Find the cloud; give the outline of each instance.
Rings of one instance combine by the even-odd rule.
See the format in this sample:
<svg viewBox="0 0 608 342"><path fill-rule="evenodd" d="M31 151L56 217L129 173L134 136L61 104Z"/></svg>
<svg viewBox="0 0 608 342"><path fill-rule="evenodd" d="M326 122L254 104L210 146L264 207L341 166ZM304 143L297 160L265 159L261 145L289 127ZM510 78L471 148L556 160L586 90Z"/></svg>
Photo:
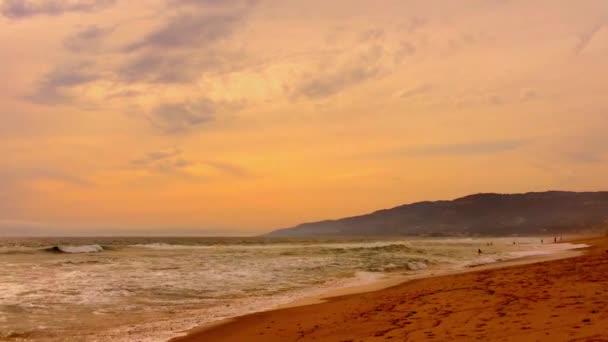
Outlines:
<svg viewBox="0 0 608 342"><path fill-rule="evenodd" d="M196 103L171 103L161 104L152 111L148 117L151 123L160 130L168 134L177 134L187 132L196 127L200 126L213 120L218 108L217 104L209 100L201 100Z"/></svg>
<svg viewBox="0 0 608 342"><path fill-rule="evenodd" d="M189 175L189 173L184 169L194 164L184 158L183 158L181 150L175 148L150 152L138 159L131 160L130 164L137 168L141 168L150 170L154 172L166 174L174 174Z"/></svg>
<svg viewBox="0 0 608 342"><path fill-rule="evenodd" d="M434 144L422 145L413 145L387 150L355 155L354 158L372 159L401 159L409 157L424 158L459 156L475 156L490 155L512 151L519 149L529 144L531 140L518 139L520 140L508 140L484 141L461 143Z"/></svg>
<svg viewBox="0 0 608 342"><path fill-rule="evenodd" d="M70 174L60 170L50 168L34 167L21 167L15 168L4 166L0 166L0 179L4 182L11 184L15 184L21 181L31 182L29 181L47 180L54 181L66 184L86 187L94 185L94 183L84 178Z"/></svg>
<svg viewBox="0 0 608 342"><path fill-rule="evenodd" d="M195 7L208 6L221 7L238 5L245 6L250 6L256 4L259 0L171 0L170 3L171 6L191 6Z"/></svg>
<svg viewBox="0 0 608 342"><path fill-rule="evenodd" d="M294 97L304 97L312 99L330 97L357 85L387 75L398 67L405 58L417 54L417 49L414 44L406 40L396 39L392 32L378 28L374 28L350 34L344 34L341 39L333 38L329 41L332 53L327 54L327 57L322 59L317 69L303 74L290 94ZM409 36L427 23L421 19L413 18L401 27L401 33L405 32L405 36ZM345 41L351 42L342 45L338 44ZM423 92L429 89L420 89L418 91ZM320 53L314 53L318 57ZM341 49L336 49L337 45Z"/></svg>
<svg viewBox="0 0 608 342"><path fill-rule="evenodd" d="M191 57L184 54L178 54L173 56L158 54L142 54L133 59L120 68L119 73L122 80L129 82L153 82L170 83L180 81L189 81L195 78L193 74L191 66L189 65Z"/></svg>
<svg viewBox="0 0 608 342"><path fill-rule="evenodd" d="M114 29L91 25L66 38L63 43L65 48L74 54L74 60L82 60L81 54L104 53L116 54L115 59L125 61L117 65L105 64L103 69L91 60L59 65L37 82L34 91L25 98L31 102L41 104L60 104L71 101L70 89L101 79L130 83L184 83L193 81L209 71L227 70L237 61L243 59L243 52L218 47L218 43L231 36L244 19L254 1L206 1L172 1L170 9L179 10L184 6L188 6L185 14L170 16L167 22L124 48L108 50L104 44L107 37ZM59 14L70 11L89 11L107 6L115 2L114 0L18 1L12 0L4 3L3 11L17 17L39 14ZM178 109L176 105L160 106L153 116L151 122L167 131L179 131L202 123L208 120L208 116L183 107ZM136 93L118 93L113 97L131 96ZM207 6L214 6L215 10L210 11Z"/></svg>
<svg viewBox="0 0 608 342"><path fill-rule="evenodd" d="M204 46L228 37L234 32L236 25L242 21L244 12L239 11L219 14L209 14L205 12L197 13L192 13L176 16L172 18L161 28L148 34L141 40L129 45L124 50L128 52L143 49L171 49L198 46Z"/></svg>
<svg viewBox="0 0 608 342"><path fill-rule="evenodd" d="M239 166L232 164L223 162L209 161L204 161L203 164L214 168L224 173L239 177L248 177L251 175L249 171Z"/></svg>
<svg viewBox="0 0 608 342"><path fill-rule="evenodd" d="M578 36L579 40L573 49L574 53L578 55L584 51L596 35L604 27L604 23L600 23L588 30L579 34Z"/></svg>
<svg viewBox="0 0 608 342"><path fill-rule="evenodd" d="M41 15L55 16L70 12L89 12L105 8L114 4L116 0L2 0L4 1L0 8L0 13L8 18L18 19Z"/></svg>
<svg viewBox="0 0 608 342"><path fill-rule="evenodd" d="M150 152L143 157L138 159L133 160L130 162L134 165L142 166L146 166L156 162L172 158L179 156L182 152L176 148L171 150L166 150Z"/></svg>
<svg viewBox="0 0 608 342"><path fill-rule="evenodd" d="M245 178L251 175L249 171L244 168L237 165L225 162L208 160L197 162L192 161L184 157L181 150L175 148L150 152L140 158L131 161L131 165L138 168L145 168L157 172L167 174L177 174L199 179L204 179L203 174L188 170L188 168L206 167L234 177Z"/></svg>
<svg viewBox="0 0 608 342"><path fill-rule="evenodd" d="M443 156L472 155L485 155L505 152L517 149L528 143L524 140L503 140L501 141L487 141L467 143L453 144L429 145L415 146L404 149L401 151L404 155L423 156L421 157Z"/></svg>
<svg viewBox="0 0 608 342"><path fill-rule="evenodd" d="M100 51L102 47L103 40L113 30L97 27L99 26L92 25L80 31L64 40L64 46L69 50L75 53L92 53Z"/></svg>
<svg viewBox="0 0 608 342"><path fill-rule="evenodd" d="M401 41L399 44L399 48L395 54L395 58L396 63L401 63L405 58L413 55L417 52L417 48L411 43L406 41Z"/></svg>
<svg viewBox="0 0 608 342"><path fill-rule="evenodd" d="M124 47L121 51L131 57L117 70L118 76L121 80L128 82L183 83L194 81L205 73L229 70L236 64L244 59L244 53L222 45L243 25L255 1L190 1L183 0L171 2L175 7L188 6L186 13L172 16L163 25ZM208 5L218 7L213 10L209 10Z"/></svg>
<svg viewBox="0 0 608 342"><path fill-rule="evenodd" d="M383 48L377 45L373 45L356 56L353 61L342 65L332 72L328 71L323 68L317 71L317 75L311 78L307 78L295 89L294 96L302 96L309 98L322 98L331 96L351 87L370 79L374 78L380 74L382 69L380 63L383 53Z"/></svg>
<svg viewBox="0 0 608 342"><path fill-rule="evenodd" d="M208 72L219 72L223 70L229 70L244 57L240 54L227 51L222 51L210 49L206 51L182 51L180 50L161 53L143 53L132 59L120 68L118 72L120 79L126 82L179 83L185 83L193 81Z"/></svg>
<svg viewBox="0 0 608 342"><path fill-rule="evenodd" d="M126 98L130 98L139 96L143 94L143 92L142 91L134 90L121 90L111 94L106 97L107 99Z"/></svg>
<svg viewBox="0 0 608 342"><path fill-rule="evenodd" d="M412 97L430 92L433 88L430 84L425 83L401 92L397 96L401 98L407 98Z"/></svg>
<svg viewBox="0 0 608 342"><path fill-rule="evenodd" d="M66 91L70 88L88 83L97 80L100 76L95 69L94 64L90 62L79 62L72 65L62 65L57 67L45 76L45 77L36 87L35 91L25 98L32 102L44 104L57 104L65 101L70 98Z"/></svg>
<svg viewBox="0 0 608 342"><path fill-rule="evenodd" d="M356 67L346 68L329 75L320 76L316 78L306 81L297 89L297 93L309 98L321 98L330 96L338 93L347 88L371 78L378 74L378 69L360 66Z"/></svg>

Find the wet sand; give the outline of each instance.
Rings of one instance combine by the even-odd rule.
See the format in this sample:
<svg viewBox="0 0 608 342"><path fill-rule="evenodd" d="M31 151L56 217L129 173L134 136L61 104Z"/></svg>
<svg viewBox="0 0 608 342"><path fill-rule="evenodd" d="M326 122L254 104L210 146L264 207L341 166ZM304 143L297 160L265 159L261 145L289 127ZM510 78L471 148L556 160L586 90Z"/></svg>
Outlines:
<svg viewBox="0 0 608 342"><path fill-rule="evenodd" d="M325 302L246 315L223 323L194 330L184 337L174 339L173 342L216 341L465 341L608 341L608 237L576 241L592 245L584 254L557 260L539 261L529 264L505 264L492 268L476 268L470 272L418 279L377 291L334 297Z"/></svg>

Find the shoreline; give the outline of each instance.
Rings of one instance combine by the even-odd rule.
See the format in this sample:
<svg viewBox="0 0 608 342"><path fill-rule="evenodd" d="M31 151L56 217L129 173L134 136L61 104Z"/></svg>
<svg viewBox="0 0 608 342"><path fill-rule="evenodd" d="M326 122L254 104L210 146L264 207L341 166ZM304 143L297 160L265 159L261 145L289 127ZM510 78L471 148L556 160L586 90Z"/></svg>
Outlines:
<svg viewBox="0 0 608 342"><path fill-rule="evenodd" d="M512 266L523 265L575 257L583 255L585 249L593 247L582 243L581 246L557 251L549 253L516 257L511 259L499 260L492 262L483 264L467 266L463 268L449 269L438 268L435 270L431 269L429 273L424 273L410 275L396 276L392 277L388 276L384 279L380 279L367 284L357 285L331 289L319 295L310 296L298 299L292 302L278 306L267 311L290 308L323 303L335 297L360 294L370 292L378 291L419 279L423 279L478 271L485 270L489 270ZM243 315L233 317L226 320L237 319ZM209 324L216 325L218 322L210 322ZM580 244L573 244L572 245L577 246Z"/></svg>
<svg viewBox="0 0 608 342"><path fill-rule="evenodd" d="M233 327L237 329L243 325L249 325L251 320L257 320L256 316L277 316L289 312L297 316L297 311L307 311L307 308L326 305L349 298L355 298L367 295L379 295L392 289L406 287L410 284L419 281L427 281L439 278L493 271L498 271L515 267L523 267L544 263L576 258L589 254L594 247L592 243L596 240L606 240L606 238L593 238L584 237L560 242L574 245L576 247L542 254L517 257L512 259L500 260L486 264L466 266L460 269L448 269L433 271L416 275L404 276L378 280L373 283L334 289L322 294L298 299L292 302L271 309L233 317L205 324L183 332L185 335L172 338L170 342L181 342L204 341L209 340L209 334L216 340L224 340L220 332ZM233 341L230 336L225 340Z"/></svg>

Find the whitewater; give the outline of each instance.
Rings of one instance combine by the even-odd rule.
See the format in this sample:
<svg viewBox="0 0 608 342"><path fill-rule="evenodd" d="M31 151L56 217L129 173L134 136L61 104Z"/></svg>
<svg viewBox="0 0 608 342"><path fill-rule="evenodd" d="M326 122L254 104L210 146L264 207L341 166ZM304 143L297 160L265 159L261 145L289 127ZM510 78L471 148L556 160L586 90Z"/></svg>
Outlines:
<svg viewBox="0 0 608 342"><path fill-rule="evenodd" d="M334 289L373 283L382 279L416 277L527 256L548 254L582 246L569 244L541 244L541 238L416 238L370 239L202 238L116 238L0 239L0 340L39 341L164 341L196 326L239 315L273 308L302 298L320 295Z"/></svg>

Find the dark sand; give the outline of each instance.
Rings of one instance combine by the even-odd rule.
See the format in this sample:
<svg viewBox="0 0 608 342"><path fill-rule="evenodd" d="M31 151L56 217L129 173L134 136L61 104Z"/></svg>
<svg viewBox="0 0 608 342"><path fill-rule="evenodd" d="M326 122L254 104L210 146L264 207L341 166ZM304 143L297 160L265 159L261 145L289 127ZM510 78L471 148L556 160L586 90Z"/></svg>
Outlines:
<svg viewBox="0 0 608 342"><path fill-rule="evenodd" d="M225 323L194 330L186 337L174 339L174 342L213 341L453 341L608 341L608 237L576 242L592 244L585 255L564 259L490 269L479 269L471 272L419 279L378 291L337 297L323 303L276 310L243 316Z"/></svg>

